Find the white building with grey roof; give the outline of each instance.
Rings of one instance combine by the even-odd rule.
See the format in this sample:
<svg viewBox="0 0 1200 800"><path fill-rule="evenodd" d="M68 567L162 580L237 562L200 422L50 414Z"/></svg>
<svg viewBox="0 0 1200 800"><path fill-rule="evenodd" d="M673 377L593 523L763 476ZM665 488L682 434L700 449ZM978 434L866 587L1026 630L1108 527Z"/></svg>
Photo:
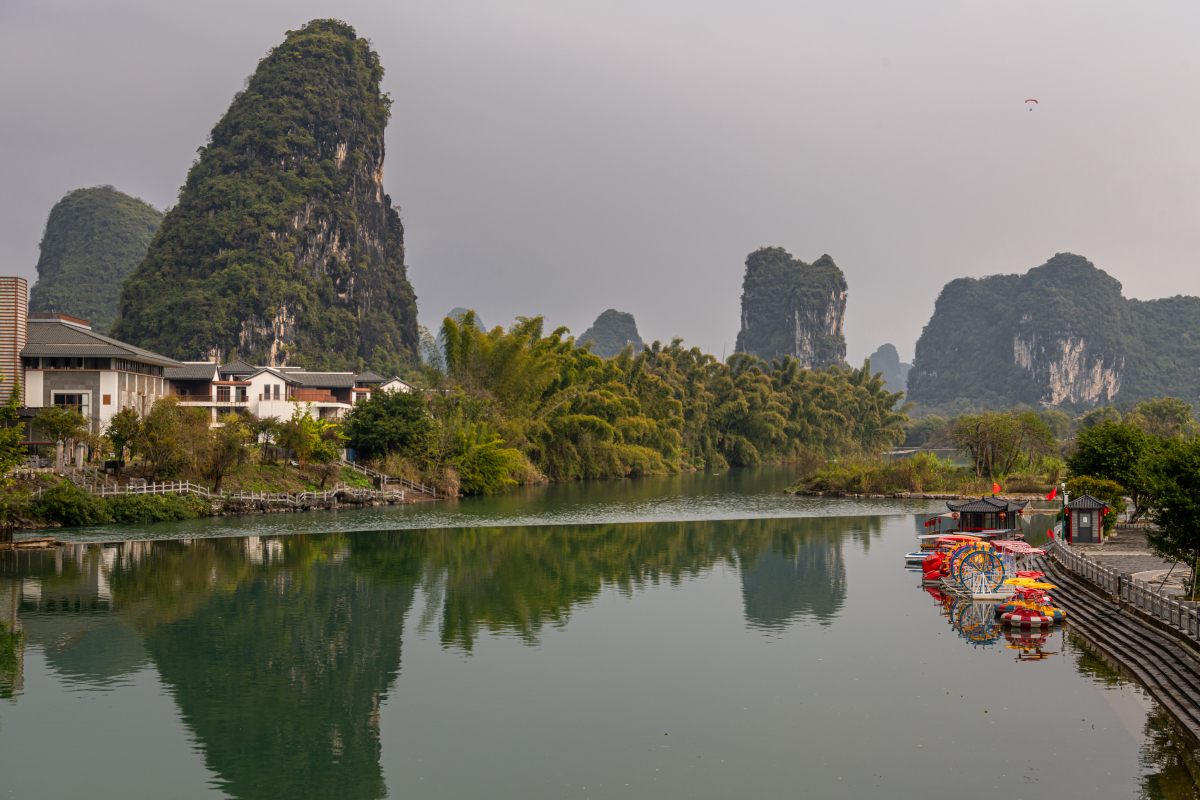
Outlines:
<svg viewBox="0 0 1200 800"><path fill-rule="evenodd" d="M20 350L23 372L23 405L28 408L59 406L74 409L102 430L123 407L147 412L154 401L170 395L170 385L164 371L179 366L179 362L144 349L123 343L92 331L87 321L53 312L28 313L25 346Z"/></svg>

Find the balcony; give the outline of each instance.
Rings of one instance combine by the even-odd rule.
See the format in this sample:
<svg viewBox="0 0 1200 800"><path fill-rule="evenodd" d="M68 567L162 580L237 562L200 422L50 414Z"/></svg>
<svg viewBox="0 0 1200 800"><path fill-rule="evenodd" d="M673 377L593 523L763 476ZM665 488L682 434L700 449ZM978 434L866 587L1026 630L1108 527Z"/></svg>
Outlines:
<svg viewBox="0 0 1200 800"><path fill-rule="evenodd" d="M227 393L218 393L215 397L211 395L183 395L173 394L183 406L207 406L240 407L246 406L249 401L247 396L231 395Z"/></svg>
<svg viewBox="0 0 1200 800"><path fill-rule="evenodd" d="M307 389L296 389L293 393L293 398L300 402L328 403L339 402L328 390Z"/></svg>

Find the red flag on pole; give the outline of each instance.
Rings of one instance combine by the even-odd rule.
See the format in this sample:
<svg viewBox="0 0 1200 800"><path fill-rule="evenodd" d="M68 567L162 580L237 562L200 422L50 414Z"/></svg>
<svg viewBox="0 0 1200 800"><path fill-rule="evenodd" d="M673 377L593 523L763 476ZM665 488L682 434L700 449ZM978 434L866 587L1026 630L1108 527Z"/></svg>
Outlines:
<svg viewBox="0 0 1200 800"><path fill-rule="evenodd" d="M1051 492L1051 493L1044 498L1048 501L1053 500L1057 497L1057 486Z"/></svg>
<svg viewBox="0 0 1200 800"><path fill-rule="evenodd" d="M993 492L994 494L998 494L1001 490L1001 489L1000 485L996 482L994 482L993 487Z"/></svg>

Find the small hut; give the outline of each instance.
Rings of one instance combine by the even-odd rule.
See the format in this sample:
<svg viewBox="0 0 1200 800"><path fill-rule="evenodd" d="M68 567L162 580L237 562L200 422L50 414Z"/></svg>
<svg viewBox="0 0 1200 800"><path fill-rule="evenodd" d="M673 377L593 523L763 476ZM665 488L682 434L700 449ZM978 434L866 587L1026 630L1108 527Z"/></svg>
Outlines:
<svg viewBox="0 0 1200 800"><path fill-rule="evenodd" d="M1027 501L1018 503L994 496L957 504L948 501L947 506L958 518L960 531L964 533L994 530L1006 530L1018 527L1017 520L1027 505Z"/></svg>
<svg viewBox="0 0 1200 800"><path fill-rule="evenodd" d="M1103 543L1103 518L1110 508L1109 504L1086 493L1065 505L1067 516L1065 535L1068 543Z"/></svg>

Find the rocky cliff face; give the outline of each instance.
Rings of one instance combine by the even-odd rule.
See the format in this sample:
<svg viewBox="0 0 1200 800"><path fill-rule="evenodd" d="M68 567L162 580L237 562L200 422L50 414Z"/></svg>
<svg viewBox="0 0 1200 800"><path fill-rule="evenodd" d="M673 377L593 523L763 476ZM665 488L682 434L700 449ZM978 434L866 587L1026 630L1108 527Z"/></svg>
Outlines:
<svg viewBox="0 0 1200 800"><path fill-rule="evenodd" d="M847 298L847 286L844 276L830 256L826 255L809 265L795 258L781 248L763 248L748 255L743 286L741 327L736 346L738 352L749 353L765 359L778 359L788 355L796 358L804 368L815 369L845 362L846 348L843 329Z"/></svg>
<svg viewBox="0 0 1200 800"><path fill-rule="evenodd" d="M313 369L373 369L386 375L415 360L418 346L415 295L405 273L402 223L383 187L384 133L391 101L379 92L383 71L376 54L348 25L330 20L314 20L268 53L212 132L210 144L200 150L176 206L168 214L144 261L124 284L114 336L181 359L240 357L252 363L297 364Z"/></svg>
<svg viewBox="0 0 1200 800"><path fill-rule="evenodd" d="M152 238L162 222L163 214L139 199L123 194L108 185L69 192L50 211L40 248L40 256L37 266L38 280L30 292L29 311L56 311L89 320L93 329L106 334L117 314L118 295L121 284L144 258Z"/></svg>
<svg viewBox="0 0 1200 800"><path fill-rule="evenodd" d="M909 399L931 405L961 399L998 408L1015 402L1051 408L1065 403L1091 405L1124 396L1129 375L1141 369L1127 355L1138 338L1129 332L1130 302L1121 297L1121 284L1080 256L1061 253L1024 275L991 276L983 279L958 279L946 285L936 303L934 313L917 343L915 361L909 376Z"/></svg>

